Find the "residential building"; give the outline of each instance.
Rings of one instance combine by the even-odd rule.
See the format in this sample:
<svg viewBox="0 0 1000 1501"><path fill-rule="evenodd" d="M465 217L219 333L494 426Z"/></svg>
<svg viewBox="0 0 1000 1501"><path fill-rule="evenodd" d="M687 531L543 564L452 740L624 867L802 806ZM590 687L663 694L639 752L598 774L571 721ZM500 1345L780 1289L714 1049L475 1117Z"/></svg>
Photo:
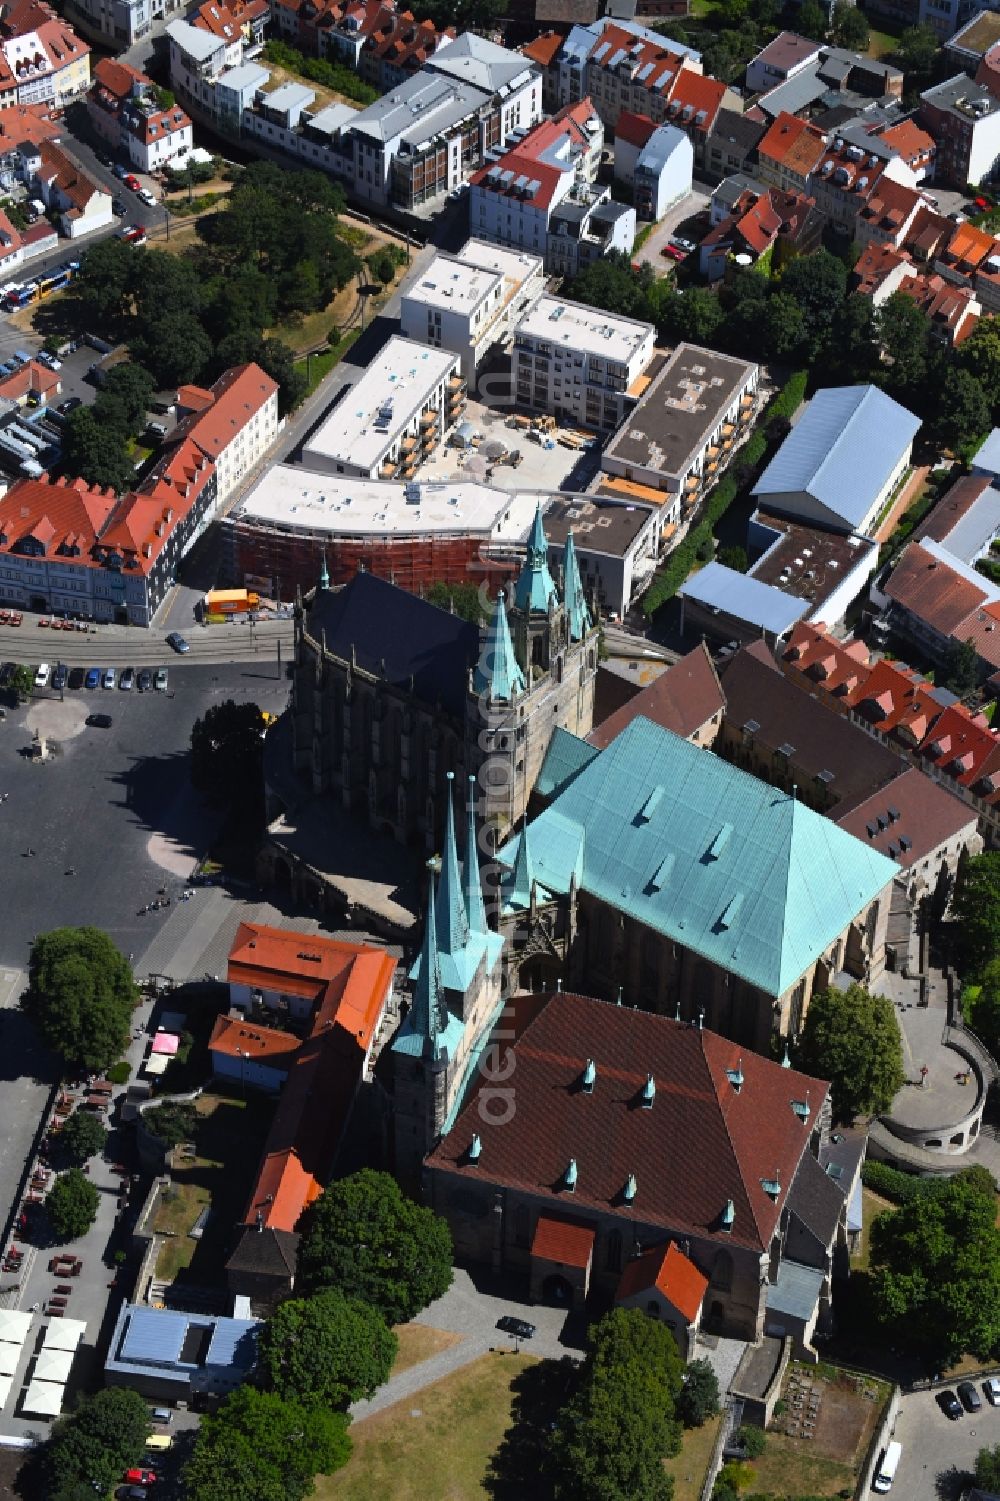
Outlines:
<svg viewBox="0 0 1000 1501"><path fill-rule="evenodd" d="M326 419L308 438L302 452L304 466L318 472L372 478L412 478L423 459L436 451L463 411L466 387L459 355L394 335L353 386L347 388Z"/></svg>
<svg viewBox="0 0 1000 1501"><path fill-rule="evenodd" d="M526 253L508 250L474 237L454 256L437 255L419 278L401 295L400 330L405 339L447 349L461 356L461 373L470 389L475 390L478 370L540 297L544 287L542 260Z"/></svg>
<svg viewBox="0 0 1000 1501"><path fill-rule="evenodd" d="M268 0L231 0L227 5L221 0L206 0L189 13L193 25L210 33L230 44L238 37L243 41L243 60L253 57L263 44L265 26L269 18Z"/></svg>
<svg viewBox="0 0 1000 1501"><path fill-rule="evenodd" d="M712 747L719 731L726 705L725 695L707 645L703 642L666 669L655 681L637 691L607 717L599 722L587 737L587 744L603 751L634 719L641 717L697 745Z"/></svg>
<svg viewBox="0 0 1000 1501"><path fill-rule="evenodd" d="M0 43L0 93L6 96L4 104L32 105L50 104L59 110L86 93L90 85L90 47L76 34L71 25L47 6L32 5L16 33L11 30L9 16Z"/></svg>
<svg viewBox="0 0 1000 1501"><path fill-rule="evenodd" d="M948 283L940 275L924 272L915 272L900 281L899 290L915 302L928 319L932 336L949 347L954 347L963 342L973 331L982 313L982 306L969 287L957 287Z"/></svg>
<svg viewBox="0 0 1000 1501"><path fill-rule="evenodd" d="M505 152L489 152L488 159L470 181L469 210L471 234L545 257L552 214L569 200L583 209L591 209L610 195L594 188L604 142L603 124L589 101L585 99L518 135Z"/></svg>
<svg viewBox="0 0 1000 1501"><path fill-rule="evenodd" d="M241 80L250 85L251 98L241 106L240 125L244 139L260 139L270 150L279 150L300 161L306 166L340 175L344 165L335 145L341 131L356 113L349 105L333 103L318 110L313 110L316 94L306 85L293 82L279 82L253 64L245 64L240 68L231 70L220 80L220 91Z"/></svg>
<svg viewBox="0 0 1000 1501"><path fill-rule="evenodd" d="M600 496L582 495L562 495L548 499L543 511L550 561L557 570L563 568L567 537L572 534L583 591L596 617L622 619L652 577L658 558L659 514L654 508L637 505L623 505Z"/></svg>
<svg viewBox="0 0 1000 1501"><path fill-rule="evenodd" d="M38 405L54 402L62 389L60 375L33 359L21 365L12 374L0 380L0 397L6 402L13 402L20 406L24 406L31 402Z"/></svg>
<svg viewBox="0 0 1000 1501"><path fill-rule="evenodd" d="M277 384L255 363L230 368L208 389L186 388L198 394L197 408L178 425L172 437L183 442L189 442L213 464L217 488L215 506L222 506L239 484L264 458L276 439L279 431Z"/></svg>
<svg viewBox="0 0 1000 1501"><path fill-rule="evenodd" d="M664 533L690 519L706 489L715 483L728 462L739 438L752 421L760 373L758 365L692 345L680 344L638 398L638 403L605 447L601 460L607 492L662 507Z"/></svg>
<svg viewBox="0 0 1000 1501"><path fill-rule="evenodd" d="M982 10L984 0L919 0L918 14L915 19L932 30L941 42L945 42ZM887 0L878 0L878 4L884 4Z"/></svg>
<svg viewBox="0 0 1000 1501"><path fill-rule="evenodd" d="M753 495L768 511L835 530L869 536L909 466L913 440L920 425L919 419L875 387L862 385L819 390L754 486Z"/></svg>
<svg viewBox="0 0 1000 1501"><path fill-rule="evenodd" d="M738 258L738 264L763 263L762 269L777 269L794 255L810 253L820 247L825 220L812 198L768 187L760 192L748 191L741 196L731 214L711 229L699 245L699 270L710 282L724 278L731 259Z"/></svg>
<svg viewBox="0 0 1000 1501"><path fill-rule="evenodd" d="M93 40L117 52L125 51L149 35L155 22L183 11L185 7L184 0L67 0L67 13L74 25Z"/></svg>
<svg viewBox="0 0 1000 1501"><path fill-rule="evenodd" d="M810 177L810 192L827 220L847 233L853 234L864 204L879 191L881 183L886 179L915 190L917 180L915 172L883 137L876 136L860 128L848 126L830 139Z"/></svg>
<svg viewBox="0 0 1000 1501"><path fill-rule="evenodd" d="M479 794L483 816L504 829L522 819L555 728L561 727L581 737L591 729L598 646L573 549L564 547L562 590L558 588L547 563L549 547L540 508L536 513L509 606L500 592L490 621L483 630L368 573L358 573L342 590L317 589L297 628L293 726L295 771L311 780L315 796L330 793L367 818L371 829L439 849L445 818L446 770L465 778L487 767ZM342 715L344 687L351 682L353 713Z"/></svg>
<svg viewBox="0 0 1000 1501"><path fill-rule="evenodd" d="M990 475L978 470L955 481L935 505L913 534L913 541L931 539L945 546L948 552L967 565L972 565L989 555L994 543L1000 536L1000 489Z"/></svg>
<svg viewBox="0 0 1000 1501"><path fill-rule="evenodd" d="M220 1399L248 1379L257 1362L260 1321L252 1317L227 1317L124 1302L118 1314L104 1367L106 1385L127 1387L152 1401L190 1404L207 1399Z"/></svg>
<svg viewBox="0 0 1000 1501"><path fill-rule="evenodd" d="M890 574L879 586L879 594L889 601L888 621L892 629L911 640L934 661L943 662L955 643L971 643L976 652L982 679L994 679L1000 672L1000 587L930 537L909 544Z"/></svg>
<svg viewBox="0 0 1000 1501"><path fill-rule="evenodd" d="M614 173L616 178L633 188L636 213L641 220L657 221L663 217L668 207L691 191L693 168L693 149L689 137L675 125L657 125L648 117L622 112L616 126L614 146Z"/></svg>
<svg viewBox="0 0 1000 1501"><path fill-rule="evenodd" d="M922 92L919 114L920 123L934 139L936 146L936 177L938 181L962 188L967 184L977 185L993 177L1000 162L1000 101L983 85L970 81L964 73Z"/></svg>
<svg viewBox="0 0 1000 1501"><path fill-rule="evenodd" d="M955 66L962 69L972 77L977 77L979 67L991 49L1000 43L1000 14L987 8L980 10L951 36L945 44L944 51Z"/></svg>
<svg viewBox="0 0 1000 1501"><path fill-rule="evenodd" d="M248 1298L264 1312L292 1290L300 1214L321 1194L333 1171L345 1130L370 1080L376 1045L391 1000L396 961L380 948L243 921L235 934L228 964L231 1009L238 1013L236 1022L264 1036L271 1031L266 1018L279 1017L281 1038L293 1030L301 1040L297 1053L287 1057L288 1069L237 1240L225 1267L230 1293ZM247 1058L219 1027L213 1035L213 1066L232 1081L250 1082L261 1047L245 1037Z"/></svg>
<svg viewBox="0 0 1000 1501"><path fill-rule="evenodd" d="M376 26L363 37L356 66L362 78L384 93L398 86L415 73L439 50L455 39L455 27L440 32L429 19L417 20L411 11L399 12L395 5L386 6L383 1L378 7L382 16ZM327 43L339 51L341 47L340 32L342 27L327 32ZM350 46L354 47L356 33L350 33ZM345 20L349 25L349 11Z"/></svg>
<svg viewBox="0 0 1000 1501"><path fill-rule="evenodd" d="M578 423L587 428L608 431L618 427L637 397L636 385L652 358L655 339L655 326L569 301L544 295L517 325L514 336L512 377L517 406L553 413L565 422Z"/></svg>
<svg viewBox="0 0 1000 1501"><path fill-rule="evenodd" d="M112 198L109 192L85 174L82 168L54 141L45 140L38 146L22 145L20 149L24 178L30 191L41 199L47 209L58 216L61 233L70 238L78 238L113 223Z"/></svg>
<svg viewBox="0 0 1000 1501"><path fill-rule="evenodd" d="M932 137L918 125L915 119L907 118L878 132L881 140L899 154L914 173L917 182L933 180L936 158L936 145Z"/></svg>
<svg viewBox="0 0 1000 1501"><path fill-rule="evenodd" d="M150 79L127 64L108 58L99 60L94 71L94 83L87 100L89 116L96 133L116 152L122 152L136 170L147 173L156 172L193 146L192 125L189 117L178 105L163 109L158 101L155 88Z"/></svg>
<svg viewBox="0 0 1000 1501"><path fill-rule="evenodd" d="M660 1012L676 1008L762 1053L775 1035L797 1035L812 995L842 969L872 979L882 972L889 889L896 872L889 861L848 837L792 796L778 798L755 778L642 718L635 719L568 781L552 802L498 853L506 867L500 929L509 935L508 968L519 990L549 989L559 977L570 990L584 973L599 995ZM550 939L543 949L533 935L544 930Z"/></svg>
<svg viewBox="0 0 1000 1501"><path fill-rule="evenodd" d="M169 46L171 88L182 105L193 117L231 137L239 137L242 111L251 104L257 90L269 77L267 70L255 64L242 65L244 43L241 33L229 41L182 19L174 19L166 28ZM223 75L230 75L230 84L222 85Z"/></svg>
<svg viewBox="0 0 1000 1501"><path fill-rule="evenodd" d="M854 220L853 234L861 246L890 246L898 248L908 241L915 226L925 207L925 201L913 185L901 183L883 172L873 190L865 195Z"/></svg>
<svg viewBox="0 0 1000 1501"><path fill-rule="evenodd" d="M822 159L826 144L825 135L816 127L785 112L778 114L757 147L757 174L763 183L785 190L807 194L810 190L812 175Z"/></svg>
<svg viewBox="0 0 1000 1501"><path fill-rule="evenodd" d="M902 98L903 73L881 60L825 44L762 94L754 106L771 120L784 111L794 116L826 105L828 109L849 106L862 110L876 101L885 107ZM769 60L762 69L756 66L775 48L779 56L793 53L800 57L815 46L807 39L794 37L789 43L778 38L751 62L747 71L763 81L765 69L774 66Z"/></svg>
<svg viewBox="0 0 1000 1501"><path fill-rule="evenodd" d="M812 64L820 60L823 50L821 44L791 31L782 31L755 56L746 67L745 86L749 93L767 93L789 79L800 74Z"/></svg>
<svg viewBox="0 0 1000 1501"><path fill-rule="evenodd" d="M719 111L707 139L702 173L711 181L722 181L733 175L751 171L756 161L757 147L769 128L766 121L744 115L725 107Z"/></svg>
<svg viewBox="0 0 1000 1501"><path fill-rule="evenodd" d="M517 1073L519 1106L504 1127L484 1109L478 1089L426 1160L423 1177L426 1202L448 1219L460 1258L524 1276L531 1298L581 1309L591 1292L630 1301L653 1280L659 1295L646 1299L645 1312L665 1318L682 1347L689 1350L692 1326L756 1342L767 1327L783 1327L773 1303L791 1269L812 1289L802 1352L809 1351L812 1329L829 1327L833 1251L844 1217L844 1198L815 1159L829 1131L827 1086L767 1059L740 1053L738 1046L697 1025L622 1008L575 993L518 998L503 1053ZM791 1261L800 1194L814 1198L816 1175L832 1193L817 1268ZM669 1146L689 1138L698 1141L697 1157Z"/></svg>
<svg viewBox="0 0 1000 1501"><path fill-rule="evenodd" d="M546 269L558 276L571 279L591 264L613 252L629 256L633 249L636 233L636 210L612 199L608 190L585 203L565 201L550 214L546 241L545 258Z"/></svg>
<svg viewBox="0 0 1000 1501"><path fill-rule="evenodd" d="M297 588L308 594L322 574L334 588L348 583L360 569L417 595L437 583L486 585L492 594L516 573L539 497L468 481L399 483L317 473L298 465L275 465L264 473L221 522L225 575L235 584L263 588L270 597L292 598ZM505 559L516 551L519 560L506 564Z"/></svg>

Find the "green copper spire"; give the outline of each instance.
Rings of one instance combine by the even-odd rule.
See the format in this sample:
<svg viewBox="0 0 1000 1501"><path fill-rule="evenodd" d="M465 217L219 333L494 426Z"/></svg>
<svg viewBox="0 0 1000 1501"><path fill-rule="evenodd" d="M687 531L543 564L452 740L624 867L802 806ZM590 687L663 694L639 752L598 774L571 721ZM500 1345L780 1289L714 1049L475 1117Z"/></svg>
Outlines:
<svg viewBox="0 0 1000 1501"><path fill-rule="evenodd" d="M525 679L515 655L504 603L504 594L501 590L497 596L493 617L487 630L486 637L474 677L474 688L477 694L487 694L494 702L510 702L516 694L525 692Z"/></svg>
<svg viewBox="0 0 1000 1501"><path fill-rule="evenodd" d="M547 613L550 601L557 593L548 564L548 542L544 530L541 506L539 501L527 546L527 557L516 582L514 598L516 607L522 612L536 612Z"/></svg>
<svg viewBox="0 0 1000 1501"><path fill-rule="evenodd" d="M534 884L534 872L529 846L528 824L526 822L522 830L514 866L505 883L507 887L505 905L508 909L515 907L526 909L530 907L532 888Z"/></svg>
<svg viewBox="0 0 1000 1501"><path fill-rule="evenodd" d="M567 536L564 554L564 600L570 637L574 641L582 640L591 624L590 615L582 587L573 533L571 529Z"/></svg>
<svg viewBox="0 0 1000 1501"><path fill-rule="evenodd" d="M437 901L437 943L439 950L451 955L460 951L468 943L469 929L460 879L455 832L453 801L454 772L449 771L447 775L446 820L444 851Z"/></svg>
<svg viewBox="0 0 1000 1501"><path fill-rule="evenodd" d="M428 864L430 875L427 913L419 973L417 977L413 1000L408 1020L413 1031L423 1039L423 1055L438 1058L440 1051L439 1036L448 1023L447 1007L443 997L438 953L435 893L435 874L438 862L431 860Z"/></svg>
<svg viewBox="0 0 1000 1501"><path fill-rule="evenodd" d="M475 819L476 795L476 776L470 775L468 779L467 826L463 879L464 898L469 929L475 934L486 934L488 930L486 920L479 864Z"/></svg>

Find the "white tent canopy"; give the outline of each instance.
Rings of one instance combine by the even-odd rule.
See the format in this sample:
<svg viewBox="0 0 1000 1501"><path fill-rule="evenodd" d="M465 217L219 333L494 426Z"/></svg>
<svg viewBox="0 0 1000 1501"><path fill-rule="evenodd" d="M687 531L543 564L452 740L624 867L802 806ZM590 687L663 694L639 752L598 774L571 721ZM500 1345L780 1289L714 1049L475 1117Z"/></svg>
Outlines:
<svg viewBox="0 0 1000 1501"><path fill-rule="evenodd" d="M65 1319L51 1322L46 1329L42 1349L75 1350L85 1332L86 1326L84 1321L72 1319Z"/></svg>
<svg viewBox="0 0 1000 1501"><path fill-rule="evenodd" d="M8 1375L0 1376L0 1409L6 1406L7 1401L9 1397L13 1381L12 1377Z"/></svg>
<svg viewBox="0 0 1000 1501"><path fill-rule="evenodd" d="M170 1058L163 1054L152 1054L143 1062L142 1071L148 1075L159 1075L165 1072L171 1060Z"/></svg>
<svg viewBox="0 0 1000 1501"><path fill-rule="evenodd" d="M64 1383L68 1380L74 1357L74 1351L47 1348L43 1348L39 1354L34 1368L33 1379L48 1382Z"/></svg>
<svg viewBox="0 0 1000 1501"><path fill-rule="evenodd" d="M22 1351L22 1347L11 1342L0 1342L0 1376L9 1377L15 1375Z"/></svg>
<svg viewBox="0 0 1000 1501"><path fill-rule="evenodd" d="M32 1315L28 1312L10 1309L0 1309L0 1341L10 1342L18 1345L22 1344L26 1337L32 1321Z"/></svg>
<svg viewBox="0 0 1000 1501"><path fill-rule="evenodd" d="M34 1379L30 1384L21 1410L32 1415L56 1418L61 1410L64 1391L64 1384Z"/></svg>

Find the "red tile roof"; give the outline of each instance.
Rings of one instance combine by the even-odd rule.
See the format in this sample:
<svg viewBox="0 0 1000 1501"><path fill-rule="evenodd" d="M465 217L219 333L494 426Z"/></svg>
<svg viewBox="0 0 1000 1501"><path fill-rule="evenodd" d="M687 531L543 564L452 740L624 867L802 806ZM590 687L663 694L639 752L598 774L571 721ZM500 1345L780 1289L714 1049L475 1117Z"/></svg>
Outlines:
<svg viewBox="0 0 1000 1501"><path fill-rule="evenodd" d="M614 128L615 143L620 139L641 149L646 145L657 126L649 115L623 110L620 114Z"/></svg>
<svg viewBox="0 0 1000 1501"><path fill-rule="evenodd" d="M212 406L187 418L176 430L177 437L189 439L214 461L253 417L278 390L277 384L257 364L249 363L228 369L211 387Z"/></svg>
<svg viewBox="0 0 1000 1501"><path fill-rule="evenodd" d="M898 290L915 301L930 322L933 330L950 344L958 344L968 337L978 320L979 305L971 288L958 286L948 283L939 275L924 271L905 277L900 283Z"/></svg>
<svg viewBox="0 0 1000 1501"><path fill-rule="evenodd" d="M452 1129L426 1158L426 1170L516 1189L582 1219L586 1209L677 1234L693 1234L766 1252L779 1221L787 1192L824 1105L828 1087L698 1027L576 995L558 993L549 997L512 1045L506 1020L504 1041L517 1069L517 1110L501 1127L479 1110L478 1081ZM591 1093L578 1087L588 1058L596 1063L596 1079ZM575 1192L561 1187L571 1157L578 1163ZM648 1073L654 1078L655 1096L651 1109L640 1107ZM776 1176L784 1186L775 1202L762 1185ZM792 1101L803 1101L809 1091L810 1119L801 1120ZM633 1173L638 1183L634 1200L623 1200L623 1187ZM724 1230L720 1220L730 1199L735 1207L732 1228ZM481 1151L473 1162L467 1153L474 1133L480 1137ZM726 1070L743 1075L738 1089Z"/></svg>
<svg viewBox="0 0 1000 1501"><path fill-rule="evenodd" d="M861 296L874 296L893 273L901 266L912 263L908 254L891 243L873 242L866 247L856 263L854 271L858 281L854 289Z"/></svg>
<svg viewBox="0 0 1000 1501"><path fill-rule="evenodd" d="M542 34L531 42L523 45L520 49L521 53L542 67L547 68L552 62L562 47L564 37L559 33L551 31Z"/></svg>
<svg viewBox="0 0 1000 1501"><path fill-rule="evenodd" d="M288 1066L301 1046L301 1039L294 1034L277 1028L253 1025L239 1018L219 1015L209 1041L209 1051L232 1057L243 1056L252 1061L260 1061L276 1067Z"/></svg>
<svg viewBox="0 0 1000 1501"><path fill-rule="evenodd" d="M604 749L636 716L641 716L687 739L725 708L725 697L706 645L702 643L629 700L586 736L588 744Z"/></svg>
<svg viewBox="0 0 1000 1501"><path fill-rule="evenodd" d="M513 174L511 182L522 176L537 180L541 186L531 199L532 204L545 209L551 206L557 187L566 180L571 167L568 155L563 168L541 159L542 154L564 140L581 149L589 149L592 140L585 128L586 122L597 113L589 97L572 105L565 106L554 115L535 126L509 151L496 162L487 164L476 172L471 179L471 186L504 195L512 190L490 180L489 173L496 168Z"/></svg>
<svg viewBox="0 0 1000 1501"><path fill-rule="evenodd" d="M61 129L60 124L49 115L47 105L19 105L11 104L0 111L0 152L12 151L19 145L29 143L37 145L43 141L57 139Z"/></svg>
<svg viewBox="0 0 1000 1501"><path fill-rule="evenodd" d="M971 612L988 598L987 592L974 584L918 543L911 543L904 551L894 569L882 586L883 592L943 636L951 636Z"/></svg>
<svg viewBox="0 0 1000 1501"><path fill-rule="evenodd" d="M107 194L107 190L90 178L62 148L50 140L43 140L38 147L41 163L40 174L59 189L71 203L72 207L68 212L71 217L85 210L97 193Z"/></svg>
<svg viewBox="0 0 1000 1501"><path fill-rule="evenodd" d="M37 536L46 538L46 550L49 557L62 553L74 566L93 567L99 566L93 552L97 537L103 532L118 503L112 490L90 489L83 480L48 482L44 480L23 479L15 482L0 500L0 553L14 550L26 537Z"/></svg>
<svg viewBox="0 0 1000 1501"><path fill-rule="evenodd" d="M964 786L972 788L986 771L990 770L998 758L998 739L981 718L977 723L961 705L950 705L940 716L921 748L921 756Z"/></svg>
<svg viewBox="0 0 1000 1501"><path fill-rule="evenodd" d="M815 168L822 156L825 148L825 138L818 128L782 110L774 120L771 126L758 145L758 157L772 162L803 179Z"/></svg>
<svg viewBox="0 0 1000 1501"><path fill-rule="evenodd" d="M910 166L916 166L932 158L936 153L935 140L912 119L906 119L882 131L881 139L896 150Z"/></svg>
<svg viewBox="0 0 1000 1501"><path fill-rule="evenodd" d="M823 687L825 691L838 697L848 697L869 677L870 669L868 648L860 641L844 643L821 627L802 621L793 628L783 653L784 662Z"/></svg>
<svg viewBox="0 0 1000 1501"><path fill-rule="evenodd" d="M121 101L131 96L136 87L150 84L150 80L142 73L119 59L106 57L99 60L93 71L94 84L104 90L115 99Z"/></svg>
<svg viewBox="0 0 1000 1501"><path fill-rule="evenodd" d="M61 387L60 376L32 359L27 365L22 365L10 376L0 381L0 397L16 400L33 394L43 398L59 391Z"/></svg>
<svg viewBox="0 0 1000 1501"><path fill-rule="evenodd" d="M616 1302L657 1289L683 1316L689 1324L693 1323L699 1314L709 1281L673 1241L665 1249L661 1246L652 1248L628 1263L621 1276L616 1294Z"/></svg>
<svg viewBox="0 0 1000 1501"><path fill-rule="evenodd" d="M539 1215L531 1245L531 1255L540 1259L586 1270L592 1262L595 1238L595 1229L580 1222L544 1215Z"/></svg>

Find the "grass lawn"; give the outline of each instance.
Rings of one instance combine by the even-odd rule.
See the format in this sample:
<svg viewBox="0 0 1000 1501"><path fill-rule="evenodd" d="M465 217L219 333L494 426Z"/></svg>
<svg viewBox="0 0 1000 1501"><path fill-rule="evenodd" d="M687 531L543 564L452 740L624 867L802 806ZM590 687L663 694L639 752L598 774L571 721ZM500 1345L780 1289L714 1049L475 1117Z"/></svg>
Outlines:
<svg viewBox="0 0 1000 1501"><path fill-rule="evenodd" d="M396 1375L450 1347L461 1339L461 1335L417 1323L408 1323L396 1327L395 1331L398 1341L398 1350L392 1373Z"/></svg>
<svg viewBox="0 0 1000 1501"><path fill-rule="evenodd" d="M835 1498L843 1489L853 1496L857 1478L853 1466L809 1451L802 1440L790 1438L782 1434L768 1433L766 1450L761 1457L753 1462L755 1477L752 1489L781 1496L804 1495Z"/></svg>
<svg viewBox="0 0 1000 1501"><path fill-rule="evenodd" d="M360 335L360 329L356 327L343 336L336 348L327 350L298 361L299 365L305 364L308 377L307 395L313 392L336 364L341 360Z"/></svg>
<svg viewBox="0 0 1000 1501"><path fill-rule="evenodd" d="M158 1256L155 1275L168 1282L173 1281L181 1269L190 1265L197 1243L188 1234L201 1212L212 1201L208 1187L192 1182L178 1181L161 1195L153 1226L154 1232L170 1234L172 1238L165 1240Z"/></svg>
<svg viewBox="0 0 1000 1501"><path fill-rule="evenodd" d="M868 1188L863 1186L862 1193L863 1225L861 1250L851 1258L851 1270L867 1271L869 1266L870 1244L870 1234L873 1221L880 1213L895 1208L891 1203Z"/></svg>
<svg viewBox="0 0 1000 1501"><path fill-rule="evenodd" d="M316 1478L313 1501L371 1501L378 1496L388 1501L480 1501L486 1469L510 1422L512 1378L537 1361L530 1357L492 1352L404 1401L350 1427L354 1453L346 1466L334 1476Z"/></svg>
<svg viewBox="0 0 1000 1501"><path fill-rule="evenodd" d="M674 1501L699 1501L705 1476L722 1419L720 1415L699 1427L684 1431L680 1454L665 1462L665 1468L674 1481Z"/></svg>
<svg viewBox="0 0 1000 1501"><path fill-rule="evenodd" d="M897 35L870 27L870 38L868 50L868 56L878 59L894 51L898 45L899 39Z"/></svg>

